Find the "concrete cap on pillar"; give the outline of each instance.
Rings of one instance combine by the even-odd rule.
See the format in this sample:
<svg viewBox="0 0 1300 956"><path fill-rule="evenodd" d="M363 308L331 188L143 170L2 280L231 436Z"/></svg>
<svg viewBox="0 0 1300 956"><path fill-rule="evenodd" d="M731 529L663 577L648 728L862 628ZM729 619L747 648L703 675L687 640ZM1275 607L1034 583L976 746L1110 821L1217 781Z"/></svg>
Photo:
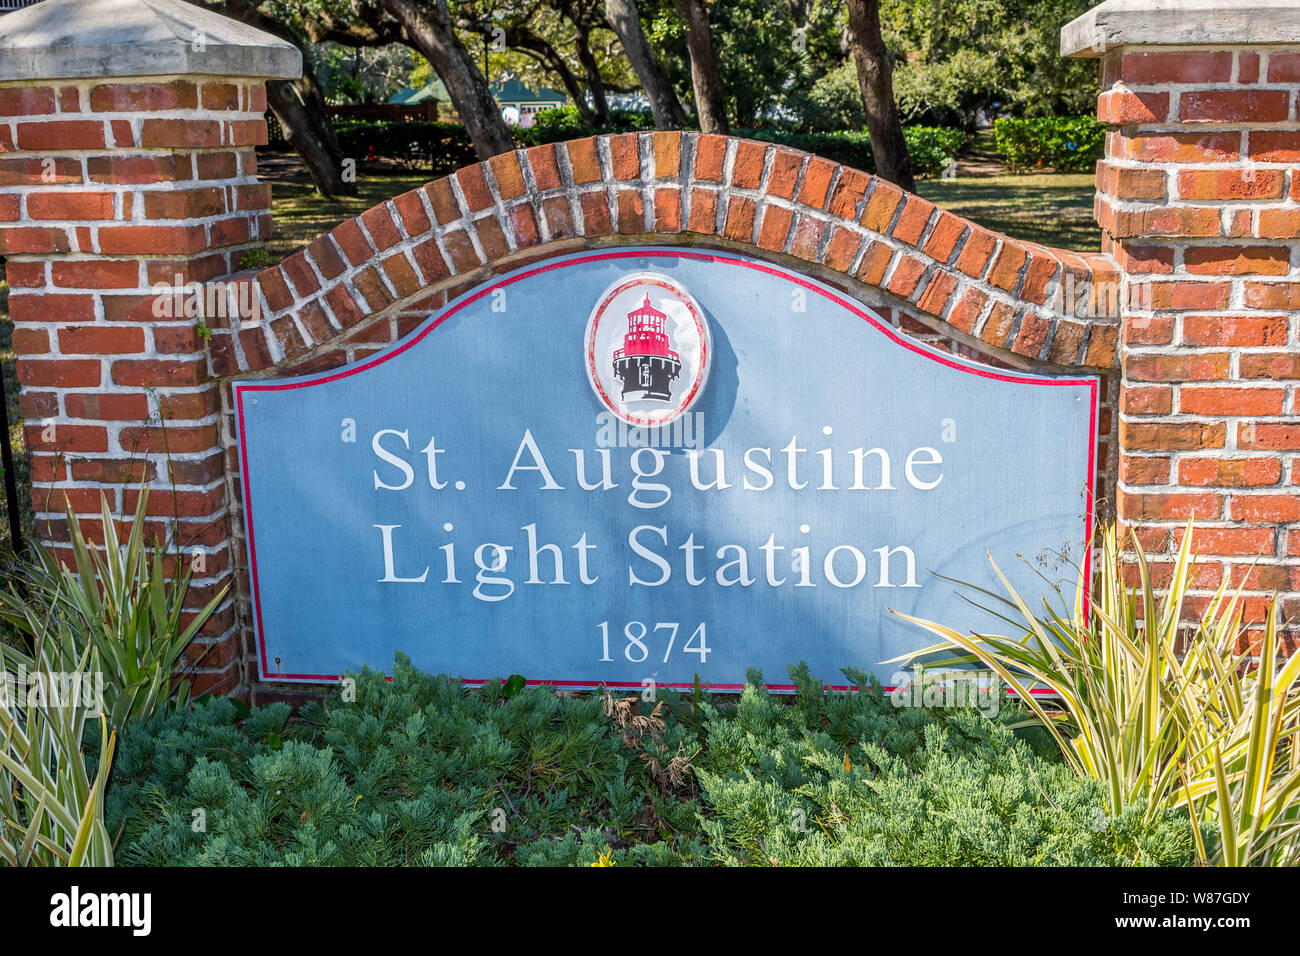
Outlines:
<svg viewBox="0 0 1300 956"><path fill-rule="evenodd" d="M1246 44L1300 44L1300 0L1106 0L1061 28L1061 55L1076 57L1099 57L1112 48L1133 46L1190 46Z"/></svg>
<svg viewBox="0 0 1300 956"><path fill-rule="evenodd" d="M47 0L0 18L0 82L88 78L193 75L294 79L301 75L301 53L294 45L254 27L181 0Z"/></svg>

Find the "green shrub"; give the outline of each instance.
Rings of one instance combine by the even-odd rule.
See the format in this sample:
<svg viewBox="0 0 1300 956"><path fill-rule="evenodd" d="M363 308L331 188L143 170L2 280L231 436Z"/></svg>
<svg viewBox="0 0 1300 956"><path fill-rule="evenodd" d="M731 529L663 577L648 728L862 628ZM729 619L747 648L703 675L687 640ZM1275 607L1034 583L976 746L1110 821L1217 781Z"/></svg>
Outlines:
<svg viewBox="0 0 1300 956"><path fill-rule="evenodd" d="M793 674L802 691L795 707L784 707L751 683L730 722L707 706L711 759L697 771L712 816L704 822L711 858L727 865L1097 866L1102 865L1189 865L1195 856L1194 839L1186 815L1171 811L1146 824L1138 811L1113 819L1106 815L1103 788L1052 759L1046 734L1019 737L1010 725L1023 718L1023 711L1005 702L996 720L985 719L972 709L937 711L897 709L877 691L854 695L824 695L804 671Z"/></svg>
<svg viewBox="0 0 1300 956"><path fill-rule="evenodd" d="M542 111L536 115L535 125L526 129L515 129L514 135L520 146L524 148L551 142L582 138L593 135L655 130L653 118L649 112L621 110L611 110L608 124L599 128L585 126L576 107L566 106Z"/></svg>
<svg viewBox="0 0 1300 956"><path fill-rule="evenodd" d="M994 121L996 149L1013 172L1049 166L1059 172L1090 172L1101 155L1104 144L1105 127L1090 115L1020 119L1003 117Z"/></svg>
<svg viewBox="0 0 1300 956"><path fill-rule="evenodd" d="M113 832L122 827L120 862L153 865L404 865L589 862L616 844L618 858L660 862L692 860L702 854L693 784L677 791L660 786L647 754L666 764L679 750L694 753L689 725L675 722L657 738L629 748L618 721L605 717L600 697L560 698L549 688L527 688L506 699L497 684L469 693L455 680L422 676L400 658L391 684L374 671L360 675L352 705L335 696L324 706L308 705L292 723L283 703L255 710L241 725L235 704L221 699L199 704L190 715L169 714L131 727L123 734L105 809ZM202 810L203 832L195 831L196 810Z"/></svg>
<svg viewBox="0 0 1300 956"><path fill-rule="evenodd" d="M445 175L478 160L473 146L463 126L456 123L416 121L389 122L379 121L350 121L335 124L343 155L358 160L381 157L404 161L414 160L428 164L433 177Z"/></svg>
<svg viewBox="0 0 1300 956"><path fill-rule="evenodd" d="M691 700L665 691L656 705L607 695L560 697L551 688L528 688L506 697L498 684L471 692L452 679L424 677L399 658L392 683L370 671L359 676L354 704L336 694L293 717L283 703L243 713L229 700L202 701L188 714L172 713L131 725L122 736L105 812L110 832L120 833L119 862L148 865L314 864L319 865L592 865L604 855L616 865L686 865L715 863L1108 864L1189 862L1193 847L1186 816L1172 813L1144 825L1139 817L1107 820L1099 787L1071 773L1042 729L1011 730L1026 714L1008 701L992 722L974 712L897 708L879 692L827 695L803 667L791 671L801 691L792 699L767 695L757 674L739 700L707 700L695 711Z"/></svg>

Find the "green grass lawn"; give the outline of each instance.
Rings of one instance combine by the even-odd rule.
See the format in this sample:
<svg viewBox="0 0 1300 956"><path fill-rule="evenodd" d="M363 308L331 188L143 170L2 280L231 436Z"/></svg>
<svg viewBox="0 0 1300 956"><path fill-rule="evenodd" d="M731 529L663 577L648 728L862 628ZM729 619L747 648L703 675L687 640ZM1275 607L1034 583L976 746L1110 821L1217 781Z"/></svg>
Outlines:
<svg viewBox="0 0 1300 956"><path fill-rule="evenodd" d="M305 245L343 221L353 217L386 200L428 182L427 175L405 172L385 172L379 175L362 173L358 178L358 196L324 199L316 194L309 182L272 182L274 225L272 238L266 245L267 252L277 261Z"/></svg>
<svg viewBox="0 0 1300 956"><path fill-rule="evenodd" d="M988 176L960 176L954 180L923 180L918 185L918 193L948 210L995 231L1020 239L1080 252L1100 252L1100 232L1091 212L1096 182L1092 174L1068 174L1040 173L1016 175L1006 173Z"/></svg>

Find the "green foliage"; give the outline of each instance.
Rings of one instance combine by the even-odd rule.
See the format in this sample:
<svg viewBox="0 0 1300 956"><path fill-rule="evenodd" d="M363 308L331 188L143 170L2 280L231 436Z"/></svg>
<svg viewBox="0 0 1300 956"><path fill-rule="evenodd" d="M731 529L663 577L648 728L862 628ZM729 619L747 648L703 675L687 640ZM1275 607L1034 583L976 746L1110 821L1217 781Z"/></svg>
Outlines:
<svg viewBox="0 0 1300 956"><path fill-rule="evenodd" d="M1139 812L1108 818L1102 788L1046 756L1050 749L1043 736L1021 737L1011 727L1024 713L1004 700L997 720L987 720L972 709L929 711L916 708L897 709L877 691L824 696L805 672L793 674L802 688L796 706L784 706L751 684L729 722L708 705L710 760L696 771L712 814L704 823L711 858L726 865L919 865L923 866L1186 865L1194 859L1194 842L1187 816L1171 811L1146 824Z"/></svg>
<svg viewBox="0 0 1300 956"><path fill-rule="evenodd" d="M100 662L94 650L83 642L80 654L70 660L66 654L77 638L68 619L54 615L48 625L31 634L30 652L0 642L0 864L12 866L112 866L113 846L104 822L104 792L116 742L103 718L94 734L92 715ZM99 770L89 770L82 749L94 750L98 736Z"/></svg>
<svg viewBox="0 0 1300 956"><path fill-rule="evenodd" d="M908 126L903 130L914 172L918 176L936 176L953 163L970 138L964 130L951 127Z"/></svg>
<svg viewBox="0 0 1300 956"><path fill-rule="evenodd" d="M237 261L237 265L240 270L262 269L274 264L276 260L265 248L256 247L242 250L239 254Z"/></svg>
<svg viewBox="0 0 1300 956"><path fill-rule="evenodd" d="M426 122L349 121L336 123L336 131L344 156L360 160L384 157L405 162L415 160L428 165L431 176L447 175L478 160L464 126L456 123Z"/></svg>
<svg viewBox="0 0 1300 956"><path fill-rule="evenodd" d="M111 832L121 831L119 861L147 865L602 865L693 865L713 863L1109 864L1189 862L1193 852L1188 818L1173 811L1154 821L1107 818L1100 788L1071 774L1042 729L1011 730L1025 712L1006 701L994 722L975 712L899 708L878 692L828 695L803 666L791 671L800 692L793 698L768 696L756 673L738 702L662 693L657 704L609 694L561 697L551 688L510 689L497 682L471 692L452 679L422 676L400 657L391 683L372 671L359 675L354 704L336 695L293 716L283 703L255 709L242 721L232 701L212 700L126 728L105 809Z"/></svg>
<svg viewBox="0 0 1300 956"><path fill-rule="evenodd" d="M819 132L847 129L862 129L866 121L856 68L852 60L846 60L814 82L804 101L796 103L795 108L804 128Z"/></svg>
<svg viewBox="0 0 1300 956"><path fill-rule="evenodd" d="M653 118L649 112L622 110L611 110L609 124L599 130L584 125L576 106L566 106L539 111L531 128L514 130L515 138L525 147L558 141L581 138L601 133L616 133L655 130Z"/></svg>
<svg viewBox="0 0 1300 956"><path fill-rule="evenodd" d="M685 861L699 857L697 805L689 787L678 793L659 784L648 754L666 764L673 753L696 750L685 727L675 722L655 740L625 742L628 732L604 716L600 698L560 698L549 688L523 688L507 698L497 683L469 693L455 680L422 676L399 658L392 682L369 670L358 677L355 704L338 698L306 707L292 723L284 704L254 710L240 728L233 704L222 700L205 702L186 715L166 714L125 731L106 810L112 828L123 827L121 861L157 865L413 865L592 862L600 852L615 847L615 860ZM196 810L202 810L203 832L196 831Z"/></svg>
<svg viewBox="0 0 1300 956"><path fill-rule="evenodd" d="M948 655L937 666L982 662L1027 701L1040 725L1050 732L1070 766L1080 776L1104 788L1109 808L1121 817L1133 812L1153 822L1172 809L1191 812L1192 820L1216 825L1218 846L1198 840L1199 857L1223 865L1297 865L1300 856L1300 654L1279 667L1275 607L1269 608L1264 636L1257 648L1242 623L1241 592L1229 594L1227 579L1194 619L1186 604L1198 564L1193 551L1194 528L1189 521L1165 591L1158 596L1135 537L1137 587L1129 587L1123 571L1129 560L1113 526L1104 530L1098 571L1091 580L1080 574L1071 611L1047 603L1034 613L993 564L1006 596L975 589L1000 605L994 613L1012 627L1011 636L964 634L941 624L899 614L942 638L942 643L907 656ZM1051 689L1060 697L1060 710L1047 712L1025 690L1034 685Z"/></svg>
<svg viewBox="0 0 1300 956"><path fill-rule="evenodd" d="M895 93L906 122L968 125L977 109L1017 116L1040 116L1093 110L1098 92L1096 64L1065 58L1059 54L1060 28L1092 6L1092 0L883 0L881 7L882 33L895 61L894 77Z"/></svg>
<svg viewBox="0 0 1300 956"><path fill-rule="evenodd" d="M56 556L32 541L33 558L14 564L12 584L0 591L0 617L31 642L41 641L49 647L55 669L68 672L92 649L102 669L105 708L111 727L121 729L131 718L148 718L175 696L183 707L188 695L188 682L175 682L174 669L179 656L227 594L225 587L200 611L184 621L184 600L190 581L189 568L169 572L168 563L184 564L186 558L177 549L168 554L168 543L152 546L144 539L149 489L141 486L135 513L126 540L120 540L118 526L102 494L100 523L106 537L103 550L88 542L69 504L66 513L76 571L63 566Z"/></svg>
<svg viewBox="0 0 1300 956"><path fill-rule="evenodd" d="M1106 128L1091 115L1057 116L1030 119L1000 118L994 122L996 149L1013 171L1049 166L1060 172L1091 172L1102 153Z"/></svg>

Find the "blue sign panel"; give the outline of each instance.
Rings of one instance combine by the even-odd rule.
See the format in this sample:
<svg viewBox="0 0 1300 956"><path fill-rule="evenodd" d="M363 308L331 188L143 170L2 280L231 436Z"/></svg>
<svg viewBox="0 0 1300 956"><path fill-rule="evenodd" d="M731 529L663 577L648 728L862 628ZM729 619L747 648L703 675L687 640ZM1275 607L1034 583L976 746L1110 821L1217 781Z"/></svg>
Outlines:
<svg viewBox="0 0 1300 956"><path fill-rule="evenodd" d="M735 690L753 666L778 683L799 660L833 681L845 666L888 676L879 662L930 643L926 633L888 613L893 609L977 631L996 622L963 600L947 577L991 587L990 553L1026 597L1044 595L1051 580L1072 589L1090 524L1099 380L1000 371L918 344L839 291L764 262L720 251L638 248L581 253L522 268L460 297L397 344L351 367L297 378L234 384L255 622L263 680L328 681L364 665L386 670L399 650L425 671L480 681L519 672L531 681L571 686L692 686Z"/></svg>

